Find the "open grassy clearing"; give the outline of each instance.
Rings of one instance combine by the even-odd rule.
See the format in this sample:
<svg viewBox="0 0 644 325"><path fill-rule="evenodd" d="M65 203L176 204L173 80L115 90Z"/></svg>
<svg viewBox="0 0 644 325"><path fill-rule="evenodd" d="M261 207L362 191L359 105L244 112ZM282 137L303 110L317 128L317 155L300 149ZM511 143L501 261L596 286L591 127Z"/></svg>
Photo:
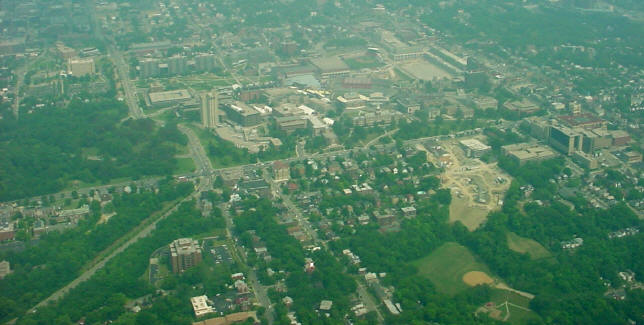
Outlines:
<svg viewBox="0 0 644 325"><path fill-rule="evenodd" d="M477 261L476 257L465 247L457 243L449 242L441 246L428 255L413 262L418 269L420 275L430 280L435 286L437 290L446 294L453 295L465 290L469 287L463 280L465 274L472 271L478 271L483 272L489 275L490 271L486 265Z"/></svg>
<svg viewBox="0 0 644 325"><path fill-rule="evenodd" d="M176 173L181 174L189 173L193 172L196 168L194 162L191 158L177 158L177 164Z"/></svg>
<svg viewBox="0 0 644 325"><path fill-rule="evenodd" d="M527 253L533 259L539 259L551 257L551 253L539 243L529 238L522 237L512 232L508 232L507 236L508 246L513 251L524 254Z"/></svg>
<svg viewBox="0 0 644 325"><path fill-rule="evenodd" d="M453 196L452 200L449 207L449 221L451 222L460 221L468 230L473 231L477 229L482 223L486 221L489 211L481 206L470 204L471 200L466 196L462 198Z"/></svg>
<svg viewBox="0 0 644 325"><path fill-rule="evenodd" d="M382 65L375 57L365 56L361 56L357 57L345 58L344 61L352 70L358 70L366 68L374 68Z"/></svg>

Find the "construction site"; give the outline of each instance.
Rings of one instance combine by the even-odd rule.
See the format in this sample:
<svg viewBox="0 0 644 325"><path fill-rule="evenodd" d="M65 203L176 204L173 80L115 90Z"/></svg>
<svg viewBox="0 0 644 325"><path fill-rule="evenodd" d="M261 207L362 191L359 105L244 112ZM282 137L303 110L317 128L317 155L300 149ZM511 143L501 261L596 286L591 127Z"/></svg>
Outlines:
<svg viewBox="0 0 644 325"><path fill-rule="evenodd" d="M511 178L494 163L490 164L485 163L478 159L478 155L463 147L463 143L470 144L465 141L450 140L438 142L424 143L423 148L428 154L428 160L438 166L444 168L444 172L441 176L441 187L450 189L452 196L450 207L450 222L459 221L472 232L485 222L489 213L502 208L503 198L511 183Z"/></svg>

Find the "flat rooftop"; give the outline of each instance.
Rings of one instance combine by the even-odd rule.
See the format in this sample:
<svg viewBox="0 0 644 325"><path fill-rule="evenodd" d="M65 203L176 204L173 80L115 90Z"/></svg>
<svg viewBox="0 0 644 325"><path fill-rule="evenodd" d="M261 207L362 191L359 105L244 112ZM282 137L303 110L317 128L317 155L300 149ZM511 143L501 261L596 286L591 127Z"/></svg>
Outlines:
<svg viewBox="0 0 644 325"><path fill-rule="evenodd" d="M491 148L491 147L483 143L476 139L464 139L466 140L461 140L460 143L464 146L472 150L487 150Z"/></svg>
<svg viewBox="0 0 644 325"><path fill-rule="evenodd" d="M537 110L538 106L534 103L524 98L523 100L509 102L505 104L506 107L511 110L522 111L528 111Z"/></svg>
<svg viewBox="0 0 644 325"><path fill-rule="evenodd" d="M558 154L550 148L546 146L538 144L530 144L524 143L522 144L516 144L503 146L502 149L508 154L512 156L521 161L543 159L547 159L555 157Z"/></svg>
<svg viewBox="0 0 644 325"><path fill-rule="evenodd" d="M181 89L177 90L149 93L150 103L159 103L171 101L181 101L188 100L192 98L192 96L187 89Z"/></svg>
<svg viewBox="0 0 644 325"><path fill-rule="evenodd" d="M592 114L584 113L585 114L559 116L558 119L572 126L581 126L589 124L594 124L603 122L602 119Z"/></svg>

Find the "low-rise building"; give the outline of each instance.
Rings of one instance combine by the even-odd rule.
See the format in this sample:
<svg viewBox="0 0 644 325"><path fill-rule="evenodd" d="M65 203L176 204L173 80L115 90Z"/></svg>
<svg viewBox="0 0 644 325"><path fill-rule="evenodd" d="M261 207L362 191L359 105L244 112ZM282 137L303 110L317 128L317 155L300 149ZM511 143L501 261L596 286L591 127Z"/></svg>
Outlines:
<svg viewBox="0 0 644 325"><path fill-rule="evenodd" d="M270 199L271 197L270 185L263 179L258 179L246 180L239 183L239 189L246 192L250 194L255 194L261 197L268 198Z"/></svg>
<svg viewBox="0 0 644 325"><path fill-rule="evenodd" d="M245 127L252 126L256 125L262 122L262 118L261 113L243 103L237 102L236 103L225 105L224 107L226 111L228 118L232 121L240 125Z"/></svg>
<svg viewBox="0 0 644 325"><path fill-rule="evenodd" d="M345 77L349 75L350 71L349 67L338 57L327 57L312 59L311 62L318 70L318 71L323 78L330 78Z"/></svg>
<svg viewBox="0 0 644 325"><path fill-rule="evenodd" d="M275 119L276 122L279 129L289 134L294 132L300 129L306 129L308 125L308 120L301 116L287 116L283 117L279 117Z"/></svg>
<svg viewBox="0 0 644 325"><path fill-rule="evenodd" d="M583 114L567 115L558 116L557 118L561 121L567 125L571 127L581 127L587 129L592 129L601 128L606 126L606 121L598 117L588 113Z"/></svg>
<svg viewBox="0 0 644 325"><path fill-rule="evenodd" d="M77 222L79 219L84 217L88 215L90 211L89 205L85 204L83 206L77 209L75 209L63 210L58 213L58 217L62 218L65 220L69 220L73 222Z"/></svg>
<svg viewBox="0 0 644 325"><path fill-rule="evenodd" d="M15 238L15 233L14 224L10 223L0 223L0 242L12 240Z"/></svg>
<svg viewBox="0 0 644 325"><path fill-rule="evenodd" d="M511 157L521 165L531 161L538 161L550 159L556 157L557 155L553 150L546 146L534 143L522 143L518 144L506 145L501 148L503 153Z"/></svg>
<svg viewBox="0 0 644 325"><path fill-rule="evenodd" d="M0 280L7 276L7 275L11 273L10 262L4 260L0 262Z"/></svg>
<svg viewBox="0 0 644 325"><path fill-rule="evenodd" d="M612 146L624 146L628 144L631 140L631 138L629 134L625 131L621 130L612 130L614 131L609 131L610 135L613 140Z"/></svg>
<svg viewBox="0 0 644 325"><path fill-rule="evenodd" d="M580 165L581 166L587 169L596 169L599 167L599 163L597 159L592 155L586 153L582 151L575 151L572 156L574 161Z"/></svg>
<svg viewBox="0 0 644 325"><path fill-rule="evenodd" d="M469 157L479 158L480 157L487 152L491 150L491 147L483 143L476 139L466 139L459 142L466 155Z"/></svg>
<svg viewBox="0 0 644 325"><path fill-rule="evenodd" d="M518 101L509 101L503 104L504 108L508 110L517 112L521 115L527 115L536 113L541 108L534 103L526 99Z"/></svg>
<svg viewBox="0 0 644 325"><path fill-rule="evenodd" d="M159 92L153 92L148 94L149 100L151 106L157 108L168 107L184 103L189 101L193 99L192 94L186 89L180 89L176 90Z"/></svg>
<svg viewBox="0 0 644 325"><path fill-rule="evenodd" d="M69 67L69 71L73 76L77 77L81 77L87 75L91 75L95 73L95 66L93 58L71 58L68 62Z"/></svg>
<svg viewBox="0 0 644 325"><path fill-rule="evenodd" d="M214 309L210 306L208 304L208 298L205 294L201 296L191 297L191 303L196 317L198 317L214 312Z"/></svg>
<svg viewBox="0 0 644 325"><path fill-rule="evenodd" d="M401 208L401 210L403 214L404 217L408 218L412 218L416 216L416 208L412 206L407 206L409 207L405 207Z"/></svg>
<svg viewBox="0 0 644 325"><path fill-rule="evenodd" d="M329 300L322 300L319 307L320 310L327 311L331 309L332 307L333 302Z"/></svg>
<svg viewBox="0 0 644 325"><path fill-rule="evenodd" d="M290 170L289 165L281 161L275 161L273 164L273 176L275 181L289 180L290 176Z"/></svg>

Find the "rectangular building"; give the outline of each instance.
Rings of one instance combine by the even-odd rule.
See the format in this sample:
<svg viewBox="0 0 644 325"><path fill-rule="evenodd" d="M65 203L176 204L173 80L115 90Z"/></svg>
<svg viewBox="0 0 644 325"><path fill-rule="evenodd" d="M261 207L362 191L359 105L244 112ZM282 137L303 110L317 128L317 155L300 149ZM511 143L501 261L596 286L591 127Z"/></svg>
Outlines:
<svg viewBox="0 0 644 325"><path fill-rule="evenodd" d="M557 155L553 150L548 147L534 143L523 143L519 144L507 145L502 147L502 152L506 155L510 156L514 159L521 165L531 161L538 161L550 159L556 157Z"/></svg>
<svg viewBox="0 0 644 325"><path fill-rule="evenodd" d="M160 61L157 59L144 59L139 62L139 65L140 69L139 73L142 78L146 78L155 77L160 75L160 66L159 68Z"/></svg>
<svg viewBox="0 0 644 325"><path fill-rule="evenodd" d="M292 133L299 129L303 129L307 128L308 122L309 121L302 116L287 116L281 117L276 118L276 122L279 129L284 131L288 134Z"/></svg>
<svg viewBox="0 0 644 325"><path fill-rule="evenodd" d="M151 106L156 108L167 107L180 104L191 100L192 96L187 89L180 89L176 90L150 93L148 95Z"/></svg>
<svg viewBox="0 0 644 325"><path fill-rule="evenodd" d="M216 128L218 121L217 113L218 115L218 95L216 91L212 91L208 93L202 94L202 106L201 110L202 116L202 123L205 128Z"/></svg>
<svg viewBox="0 0 644 325"><path fill-rule="evenodd" d="M281 161L275 161L273 164L273 176L275 181L288 180L290 177L290 170L289 165Z"/></svg>
<svg viewBox="0 0 644 325"><path fill-rule="evenodd" d="M173 273L181 273L190 268L199 264L202 259L201 251L198 242L190 238L183 238L173 241L170 245L170 254L172 269Z"/></svg>
<svg viewBox="0 0 644 325"><path fill-rule="evenodd" d="M262 117L260 113L256 110L240 102L235 103L224 106L226 110L227 115L230 120L240 125L245 127L252 126L262 123Z"/></svg>
<svg viewBox="0 0 644 325"><path fill-rule="evenodd" d="M576 151L581 151L583 135L571 128L563 126L551 126L548 139L551 146L567 155L572 155Z"/></svg>
<svg viewBox="0 0 644 325"><path fill-rule="evenodd" d="M483 143L476 139L466 139L460 141L460 145L465 152L466 156L470 157L479 158L485 153L492 149L491 147Z"/></svg>
<svg viewBox="0 0 644 325"><path fill-rule="evenodd" d="M503 104L504 108L508 110L517 112L522 116L536 113L541 108L534 103L527 99L523 99L519 101L509 101Z"/></svg>
<svg viewBox="0 0 644 325"><path fill-rule="evenodd" d="M71 76L80 77L88 75L91 75L95 73L95 66L93 58L73 58L69 60L69 72L73 75Z"/></svg>
<svg viewBox="0 0 644 325"><path fill-rule="evenodd" d="M0 264L0 280L2 279L6 276L11 273L10 264L10 262L6 261L1 261Z"/></svg>
<svg viewBox="0 0 644 325"><path fill-rule="evenodd" d="M336 78L337 77L346 77L349 75L350 71L349 67L339 57L335 56L333 57L329 57L312 59L311 62L317 68L319 72L322 77Z"/></svg>
<svg viewBox="0 0 644 325"><path fill-rule="evenodd" d="M204 315L210 313L214 312L214 309L210 306L208 304L208 297L205 295L201 296L191 297L191 303L196 317L199 317Z"/></svg>

